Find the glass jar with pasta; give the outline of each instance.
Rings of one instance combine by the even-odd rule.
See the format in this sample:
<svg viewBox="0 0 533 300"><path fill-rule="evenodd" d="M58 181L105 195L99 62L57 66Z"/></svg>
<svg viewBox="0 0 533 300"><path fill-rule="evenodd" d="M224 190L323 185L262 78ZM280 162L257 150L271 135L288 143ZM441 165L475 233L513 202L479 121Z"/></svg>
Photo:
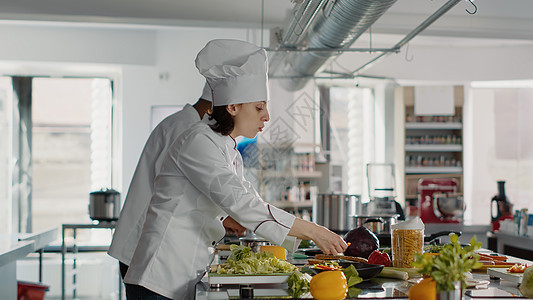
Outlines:
<svg viewBox="0 0 533 300"><path fill-rule="evenodd" d="M418 216L417 218L395 224L391 226L392 232L391 231L392 257L392 263L393 267L408 268L412 267L411 263L413 262L415 253L423 253L424 231L424 225Z"/></svg>

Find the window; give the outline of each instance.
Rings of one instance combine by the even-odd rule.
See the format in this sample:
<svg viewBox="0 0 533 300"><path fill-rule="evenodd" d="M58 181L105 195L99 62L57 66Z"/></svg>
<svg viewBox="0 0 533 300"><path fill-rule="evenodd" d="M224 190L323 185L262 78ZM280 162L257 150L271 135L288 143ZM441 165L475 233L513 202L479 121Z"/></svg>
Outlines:
<svg viewBox="0 0 533 300"><path fill-rule="evenodd" d="M344 193L362 195L362 199L367 199L368 191L366 181L366 164L374 161L374 98L372 89L368 88L342 87L330 87L330 115L329 119L330 129L330 162L332 167L341 170L338 177L343 179L341 185L338 181L336 187L331 186L332 190L337 193Z"/></svg>
<svg viewBox="0 0 533 300"><path fill-rule="evenodd" d="M1 155L16 161L24 161L29 158L29 164L15 164L15 168L2 176L6 177L13 173L12 180L8 179L2 182L14 181L12 185L2 186L0 190L10 201L2 201L2 206L10 202L14 203L12 207L1 212L3 216L13 216L14 225L10 232L34 232L65 223L91 223L88 212L89 192L105 187L113 187L113 112L112 81L104 78L57 78L20 77L16 78L3 78L0 82L0 119L1 135L8 136L7 131L12 131L12 147L2 145ZM10 97L6 91L13 90L11 86L15 87L14 97ZM11 124L5 120L11 113L14 117ZM28 151L24 153L24 141L28 141ZM19 128L32 128L25 131ZM17 176L21 172L26 176Z"/></svg>
<svg viewBox="0 0 533 300"><path fill-rule="evenodd" d="M531 126L531 116L533 112L533 91L532 87L516 88L473 88L469 98L465 129L470 130L466 133L472 137L469 144L465 145L465 198L468 202L464 220L469 224L487 224L491 219L491 213L490 209L492 197L498 193L497 181L505 181L505 192L513 206L513 211L523 209L533 210L533 182L532 178L533 170L533 126Z"/></svg>

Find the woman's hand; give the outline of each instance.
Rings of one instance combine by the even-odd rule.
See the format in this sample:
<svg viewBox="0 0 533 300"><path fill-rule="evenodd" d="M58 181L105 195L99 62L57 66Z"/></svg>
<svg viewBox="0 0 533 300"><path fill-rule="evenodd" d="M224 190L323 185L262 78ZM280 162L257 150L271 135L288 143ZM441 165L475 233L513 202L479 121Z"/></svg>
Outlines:
<svg viewBox="0 0 533 300"><path fill-rule="evenodd" d="M339 253L343 253L348 246L344 240L337 234L324 227L311 222L296 218L294 223L289 232L289 236L294 236L301 239L313 240L316 245L326 254L330 254L334 255Z"/></svg>
<svg viewBox="0 0 533 300"><path fill-rule="evenodd" d="M232 218L233 217L227 216L223 221L223 225L226 230L227 234L233 234L239 237L244 236L245 234L246 228Z"/></svg>

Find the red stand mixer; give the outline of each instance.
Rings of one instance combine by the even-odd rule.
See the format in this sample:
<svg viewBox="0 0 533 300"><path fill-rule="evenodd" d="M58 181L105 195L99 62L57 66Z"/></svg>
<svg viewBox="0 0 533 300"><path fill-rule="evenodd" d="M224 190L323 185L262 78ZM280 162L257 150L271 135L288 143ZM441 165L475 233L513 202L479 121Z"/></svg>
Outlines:
<svg viewBox="0 0 533 300"><path fill-rule="evenodd" d="M457 193L457 180L452 178L433 178L431 179L420 179L418 183L419 201L418 205L419 215L424 223L462 223L462 219L464 211L464 201L462 195Z"/></svg>

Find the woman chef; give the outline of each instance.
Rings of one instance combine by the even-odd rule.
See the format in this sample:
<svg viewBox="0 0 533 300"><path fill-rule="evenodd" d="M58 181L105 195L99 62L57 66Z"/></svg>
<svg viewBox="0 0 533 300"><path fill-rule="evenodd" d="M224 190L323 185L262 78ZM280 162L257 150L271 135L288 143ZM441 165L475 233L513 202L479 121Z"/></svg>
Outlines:
<svg viewBox="0 0 533 300"><path fill-rule="evenodd" d="M245 227L262 237L285 247L294 246L295 238L313 240L322 251L328 254L341 253L348 247L340 236L319 225L298 218L263 201L249 182L244 179L242 158L236 148L235 137L242 136L252 138L263 129L264 125L269 119L266 102L269 98L267 71L268 62L265 51L250 43L234 40L212 40L197 54L196 65L211 87L213 95L213 110L209 117L193 125L171 145L154 185L155 191L148 209L141 237L124 280L128 299L194 299L194 289L212 258L213 248L224 236L225 232L221 219L228 215Z"/></svg>

